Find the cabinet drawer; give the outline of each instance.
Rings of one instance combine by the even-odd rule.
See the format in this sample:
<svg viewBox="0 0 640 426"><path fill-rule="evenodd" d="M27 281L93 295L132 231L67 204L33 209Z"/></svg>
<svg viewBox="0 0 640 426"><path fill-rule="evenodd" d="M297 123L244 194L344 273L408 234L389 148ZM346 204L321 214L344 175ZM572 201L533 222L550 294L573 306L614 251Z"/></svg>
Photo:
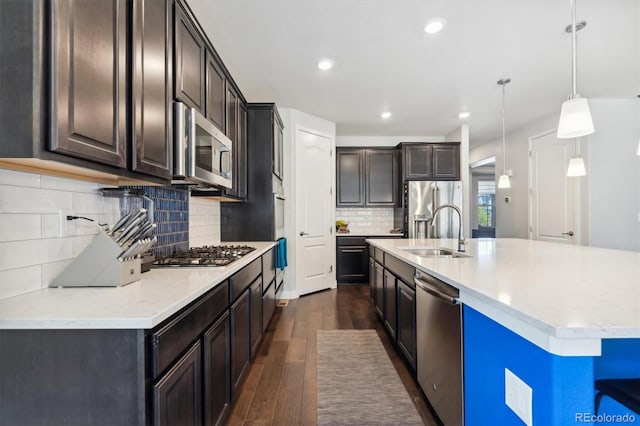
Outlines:
<svg viewBox="0 0 640 426"><path fill-rule="evenodd" d="M228 282L225 281L190 307L176 318L161 328L151 334L152 377L156 377L163 371L183 352L185 348L201 334L206 327L210 324L221 314L229 308Z"/></svg>
<svg viewBox="0 0 640 426"><path fill-rule="evenodd" d="M377 262L381 264L384 264L384 253L381 249L374 247L374 257Z"/></svg>
<svg viewBox="0 0 640 426"><path fill-rule="evenodd" d="M410 265L387 253L385 253L385 268L391 271L397 276L407 283L410 283L411 288L414 288L413 281L415 273L415 268Z"/></svg>
<svg viewBox="0 0 640 426"><path fill-rule="evenodd" d="M276 272L276 264L275 249L271 248L273 249L270 250L262 256L262 263L263 283L270 283L274 279Z"/></svg>
<svg viewBox="0 0 640 426"><path fill-rule="evenodd" d="M367 237L348 237L338 236L337 239L337 245L340 246L364 246L366 245L365 241Z"/></svg>
<svg viewBox="0 0 640 426"><path fill-rule="evenodd" d="M262 262L261 258L257 258L230 278L230 283L231 301L235 300L262 272Z"/></svg>

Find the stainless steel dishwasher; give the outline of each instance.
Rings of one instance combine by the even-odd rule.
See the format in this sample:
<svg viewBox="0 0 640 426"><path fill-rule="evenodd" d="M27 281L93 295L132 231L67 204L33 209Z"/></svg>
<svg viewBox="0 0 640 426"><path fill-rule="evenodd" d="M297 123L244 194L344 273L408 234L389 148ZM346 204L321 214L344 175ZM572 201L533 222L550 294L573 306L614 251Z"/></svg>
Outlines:
<svg viewBox="0 0 640 426"><path fill-rule="evenodd" d="M414 279L416 286L416 324L417 346L417 377L421 388L445 426L463 426L463 373L462 336L462 311L458 300L459 290L427 274L417 271Z"/></svg>

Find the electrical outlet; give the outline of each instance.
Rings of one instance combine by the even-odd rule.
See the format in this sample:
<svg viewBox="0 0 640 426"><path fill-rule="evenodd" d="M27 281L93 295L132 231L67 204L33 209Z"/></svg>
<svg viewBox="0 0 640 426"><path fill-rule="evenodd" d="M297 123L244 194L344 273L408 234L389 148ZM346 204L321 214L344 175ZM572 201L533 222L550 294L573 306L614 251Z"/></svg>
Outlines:
<svg viewBox="0 0 640 426"><path fill-rule="evenodd" d="M505 404L528 426L532 426L532 388L528 385L512 372L509 369L505 368Z"/></svg>
<svg viewBox="0 0 640 426"><path fill-rule="evenodd" d="M60 237L64 237L71 236L75 234L75 221L71 220L67 220L67 216L73 216L73 211L69 210L59 210L59 224L60 222L59 235Z"/></svg>

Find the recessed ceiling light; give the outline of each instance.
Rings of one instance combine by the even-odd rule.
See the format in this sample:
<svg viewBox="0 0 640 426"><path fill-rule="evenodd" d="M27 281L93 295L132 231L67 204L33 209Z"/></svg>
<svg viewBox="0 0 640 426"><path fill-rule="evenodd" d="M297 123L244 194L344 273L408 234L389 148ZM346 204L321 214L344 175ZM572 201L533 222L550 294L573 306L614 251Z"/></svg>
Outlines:
<svg viewBox="0 0 640 426"><path fill-rule="evenodd" d="M332 60L328 59L323 59L318 61L317 65L319 69L324 71L329 70L334 66L334 64Z"/></svg>
<svg viewBox="0 0 640 426"><path fill-rule="evenodd" d="M458 115L459 118L464 119L469 118L470 116L470 112L466 112L466 111L464 112L460 112Z"/></svg>
<svg viewBox="0 0 640 426"><path fill-rule="evenodd" d="M435 18L431 20L430 20L425 27L425 32L428 34L435 34L439 32L444 28L445 24L446 23L444 19L440 18Z"/></svg>
<svg viewBox="0 0 640 426"><path fill-rule="evenodd" d="M382 117L380 118L386 119L390 118L392 115L392 113L388 111L384 111L386 112L382 112L380 116Z"/></svg>

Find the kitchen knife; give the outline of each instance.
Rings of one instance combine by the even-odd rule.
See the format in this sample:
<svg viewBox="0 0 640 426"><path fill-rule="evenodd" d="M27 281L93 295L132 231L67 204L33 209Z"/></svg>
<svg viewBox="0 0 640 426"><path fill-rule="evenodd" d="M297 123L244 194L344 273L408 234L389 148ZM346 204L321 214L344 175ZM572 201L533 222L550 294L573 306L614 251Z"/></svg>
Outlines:
<svg viewBox="0 0 640 426"><path fill-rule="evenodd" d="M122 226L134 215L134 211L123 216L118 220L109 233L111 235L112 235L117 231L122 228Z"/></svg>
<svg viewBox="0 0 640 426"><path fill-rule="evenodd" d="M137 233L140 229L140 225L137 225L132 228L126 233L122 233L116 240L116 241L121 247L127 245L131 243L132 236Z"/></svg>
<svg viewBox="0 0 640 426"><path fill-rule="evenodd" d="M126 237L122 242L122 245L127 245L144 238L144 234L145 234L147 230L151 228L149 221L144 221L133 229L131 231L130 235Z"/></svg>
<svg viewBox="0 0 640 426"><path fill-rule="evenodd" d="M117 258L118 261L122 261L126 259L131 256L134 252L136 250L143 244L142 240L138 240L133 244L121 253Z"/></svg>
<svg viewBox="0 0 640 426"><path fill-rule="evenodd" d="M115 242L120 242L123 238L123 236L129 233L135 226L139 224L146 219L146 209L140 209L136 215L131 219L127 221L123 227L122 233L118 237Z"/></svg>
<svg viewBox="0 0 640 426"><path fill-rule="evenodd" d="M153 223L143 236L144 237L151 237L155 238L153 235L154 231L157 227L157 223Z"/></svg>

